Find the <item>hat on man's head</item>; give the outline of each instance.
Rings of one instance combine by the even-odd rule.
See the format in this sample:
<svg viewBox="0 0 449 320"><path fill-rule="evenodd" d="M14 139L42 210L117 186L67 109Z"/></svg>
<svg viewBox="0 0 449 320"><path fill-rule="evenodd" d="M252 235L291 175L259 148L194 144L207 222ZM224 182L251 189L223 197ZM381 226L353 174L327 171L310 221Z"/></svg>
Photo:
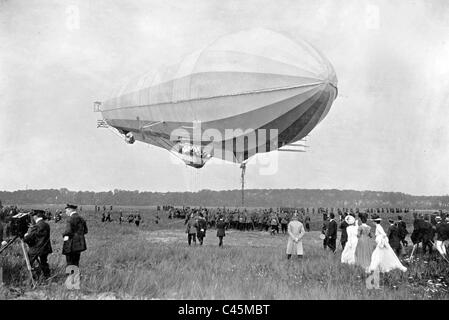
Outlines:
<svg viewBox="0 0 449 320"><path fill-rule="evenodd" d="M402 220L402 216L400 215L398 215L397 218L398 220Z"/></svg>
<svg viewBox="0 0 449 320"><path fill-rule="evenodd" d="M394 220L391 218L388 219L389 223L394 223Z"/></svg>
<svg viewBox="0 0 449 320"><path fill-rule="evenodd" d="M372 220L375 221L381 221L382 220L379 215L375 214L374 213L371 217Z"/></svg>
<svg viewBox="0 0 449 320"><path fill-rule="evenodd" d="M76 205L68 204L67 204L65 208L65 209L69 208L70 209L77 209L77 206Z"/></svg>

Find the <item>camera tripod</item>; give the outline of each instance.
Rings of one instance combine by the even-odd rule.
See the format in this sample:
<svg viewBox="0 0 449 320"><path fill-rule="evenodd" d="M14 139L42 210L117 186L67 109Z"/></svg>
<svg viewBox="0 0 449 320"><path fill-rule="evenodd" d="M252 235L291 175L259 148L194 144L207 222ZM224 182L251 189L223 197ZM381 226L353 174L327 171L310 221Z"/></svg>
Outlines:
<svg viewBox="0 0 449 320"><path fill-rule="evenodd" d="M0 248L0 254L7 248L12 244L18 239L19 239L23 255L27 268L29 272L30 278L33 288L37 287L35 281L33 277L32 270L30 262L27 251L26 252L25 244L22 238L18 236L14 236L12 239L8 240L7 244Z"/></svg>

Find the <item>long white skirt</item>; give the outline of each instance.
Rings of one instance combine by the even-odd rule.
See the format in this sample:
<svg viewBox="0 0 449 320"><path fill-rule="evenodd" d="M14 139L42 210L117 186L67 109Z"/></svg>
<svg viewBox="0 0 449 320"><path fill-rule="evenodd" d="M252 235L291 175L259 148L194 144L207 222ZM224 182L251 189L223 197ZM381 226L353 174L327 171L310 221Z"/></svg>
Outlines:
<svg viewBox="0 0 449 320"><path fill-rule="evenodd" d="M355 264L355 253L357 245L358 239L356 236L355 239L348 239L341 256L341 263L354 264Z"/></svg>
<svg viewBox="0 0 449 320"><path fill-rule="evenodd" d="M408 269L404 266L403 266L391 247L388 243L383 243L382 245L378 245L373 252L371 258L371 262L369 267L369 271L374 271L378 269L381 272L388 272L395 269L398 269L404 272Z"/></svg>

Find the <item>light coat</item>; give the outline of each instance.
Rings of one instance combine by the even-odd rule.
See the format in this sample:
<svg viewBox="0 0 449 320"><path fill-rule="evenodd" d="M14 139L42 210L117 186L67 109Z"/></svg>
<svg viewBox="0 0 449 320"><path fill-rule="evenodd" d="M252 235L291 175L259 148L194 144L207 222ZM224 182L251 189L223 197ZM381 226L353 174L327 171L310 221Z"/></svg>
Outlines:
<svg viewBox="0 0 449 320"><path fill-rule="evenodd" d="M288 227L288 234L289 236L287 244L287 254L292 254L303 255L303 251L302 238L304 236L305 232L304 228L302 223L297 220L293 220L289 222Z"/></svg>

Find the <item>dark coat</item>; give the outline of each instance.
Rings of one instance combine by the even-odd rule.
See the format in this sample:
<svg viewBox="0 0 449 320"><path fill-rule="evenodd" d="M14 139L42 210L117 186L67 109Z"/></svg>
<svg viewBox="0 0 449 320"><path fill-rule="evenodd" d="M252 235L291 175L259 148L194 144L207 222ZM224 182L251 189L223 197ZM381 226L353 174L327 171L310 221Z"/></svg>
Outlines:
<svg viewBox="0 0 449 320"><path fill-rule="evenodd" d="M401 247L400 241L401 239L399 235L399 231L397 226L395 225L390 225L387 232L387 238L388 236L390 246L394 249L400 249Z"/></svg>
<svg viewBox="0 0 449 320"><path fill-rule="evenodd" d="M29 255L33 257L38 256L47 255L53 252L52 249L50 239L50 225L43 220L40 220L37 224L33 226L28 234L24 238L24 242L28 244L29 248Z"/></svg>
<svg viewBox="0 0 449 320"><path fill-rule="evenodd" d="M224 237L225 235L225 230L226 224L224 220L219 220L216 225L217 231L217 237Z"/></svg>
<svg viewBox="0 0 449 320"><path fill-rule="evenodd" d="M400 239L405 239L405 238L408 233L406 226L406 223L403 221L399 221L398 224L398 231Z"/></svg>
<svg viewBox="0 0 449 320"><path fill-rule="evenodd" d="M337 237L337 228L338 226L336 221L335 220L331 220L330 222L329 220L329 224L327 233L327 237L330 239L336 239Z"/></svg>
<svg viewBox="0 0 449 320"><path fill-rule="evenodd" d="M416 244L420 242L427 243L428 241L433 239L434 234L434 230L432 226L429 222L425 221L422 219L415 219L414 224L414 229L411 236L411 239L414 244Z"/></svg>
<svg viewBox="0 0 449 320"><path fill-rule="evenodd" d="M62 236L68 236L70 240L64 241L63 250L63 254L67 255L73 253L81 252L87 249L86 243L84 235L88 233L87 225L85 220L76 213L71 215L67 222L66 228Z"/></svg>
<svg viewBox="0 0 449 320"><path fill-rule="evenodd" d="M203 218L200 217L197 222L197 235L200 236L204 237L206 234L207 225L207 221ZM201 231L202 230L204 231Z"/></svg>
<svg viewBox="0 0 449 320"><path fill-rule="evenodd" d="M341 232L341 236L340 241L342 243L346 243L348 239L348 237L346 228L348 227L348 223L345 221L343 221L340 225Z"/></svg>
<svg viewBox="0 0 449 320"><path fill-rule="evenodd" d="M449 224L448 224L445 222L441 222L437 224L436 227L437 240L444 241L449 239Z"/></svg>
<svg viewBox="0 0 449 320"><path fill-rule="evenodd" d="M0 244L3 240L3 238L4 228L3 223L0 219Z"/></svg>

